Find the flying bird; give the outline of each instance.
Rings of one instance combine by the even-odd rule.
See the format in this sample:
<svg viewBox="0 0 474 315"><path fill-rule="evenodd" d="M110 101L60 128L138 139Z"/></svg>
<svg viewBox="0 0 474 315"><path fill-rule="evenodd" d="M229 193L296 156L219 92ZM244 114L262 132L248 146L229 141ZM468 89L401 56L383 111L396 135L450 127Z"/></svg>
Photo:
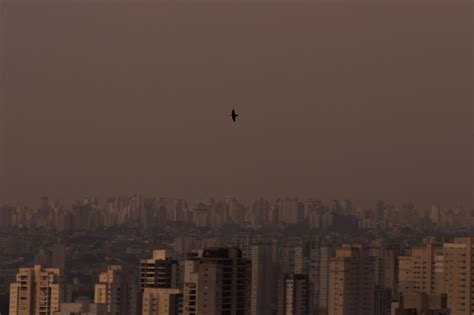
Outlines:
<svg viewBox="0 0 474 315"><path fill-rule="evenodd" d="M233 108L231 115L233 121L236 122L236 117L240 115L236 114L234 109Z"/></svg>

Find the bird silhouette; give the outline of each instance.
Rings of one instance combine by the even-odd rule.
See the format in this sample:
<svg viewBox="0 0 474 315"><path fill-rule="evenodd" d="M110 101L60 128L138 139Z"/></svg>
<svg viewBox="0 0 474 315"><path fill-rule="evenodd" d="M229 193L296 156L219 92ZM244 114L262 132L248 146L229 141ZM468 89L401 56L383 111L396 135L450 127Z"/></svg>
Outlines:
<svg viewBox="0 0 474 315"><path fill-rule="evenodd" d="M231 115L233 121L236 122L236 117L240 115L236 114L234 109L233 108Z"/></svg>

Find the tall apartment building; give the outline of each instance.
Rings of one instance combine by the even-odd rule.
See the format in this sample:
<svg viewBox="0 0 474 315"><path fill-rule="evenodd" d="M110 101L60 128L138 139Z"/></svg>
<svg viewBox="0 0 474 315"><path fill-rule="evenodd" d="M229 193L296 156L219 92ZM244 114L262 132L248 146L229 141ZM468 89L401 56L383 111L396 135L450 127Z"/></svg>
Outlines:
<svg viewBox="0 0 474 315"><path fill-rule="evenodd" d="M183 290L183 315L198 315L197 310L198 290L199 274L196 272L191 273L184 283Z"/></svg>
<svg viewBox="0 0 474 315"><path fill-rule="evenodd" d="M268 315L272 314L272 298L274 279L274 271L272 257L273 251L271 242L261 242L258 244L252 245L250 251L251 266L252 270L251 275L251 308L250 315Z"/></svg>
<svg viewBox="0 0 474 315"><path fill-rule="evenodd" d="M444 274L445 284L443 290L447 295L447 299L448 307L453 315L471 315L474 311L474 280L473 276L474 266L474 237L465 237L463 238L455 238L452 243L446 243L443 245L444 257Z"/></svg>
<svg viewBox="0 0 474 315"><path fill-rule="evenodd" d="M252 211L250 211L249 216L249 220L250 224L254 227L256 227L264 225L268 223L270 218L269 217L271 207L269 201L262 198L260 198L253 203L252 207Z"/></svg>
<svg viewBox="0 0 474 315"><path fill-rule="evenodd" d="M309 279L308 275L304 274L285 274L279 285L278 311L278 315L307 315L311 314Z"/></svg>
<svg viewBox="0 0 474 315"><path fill-rule="evenodd" d="M455 238L453 242L440 245L436 244L430 241L421 246L413 247L410 256L403 256L399 257L399 289L401 295L410 296L409 293L418 294L427 294L431 296L443 294L447 295L447 305L453 315L471 315L474 311L474 299L473 280L472 276L474 269L474 262L473 237L464 237L460 238Z"/></svg>
<svg viewBox="0 0 474 315"><path fill-rule="evenodd" d="M135 283L133 277L125 267L118 265L111 265L107 267L107 271L100 274L99 277L99 283L95 284L94 302L98 304L106 304L109 312L113 315L123 315L121 314L134 315L137 311L137 295Z"/></svg>
<svg viewBox="0 0 474 315"><path fill-rule="evenodd" d="M171 288L145 288L144 293L143 291L142 315L175 315L182 314L182 294L179 289Z"/></svg>
<svg viewBox="0 0 474 315"><path fill-rule="evenodd" d="M296 224L300 222L303 218L304 212L304 204L297 199L293 197L294 198L289 198L279 199L277 202L278 211L279 215L279 219L280 223L289 224Z"/></svg>
<svg viewBox="0 0 474 315"><path fill-rule="evenodd" d="M307 264L306 271L309 277L309 289L311 309L315 311L319 309L320 297L321 292L320 291L321 279L320 281L321 269L321 241L319 236L316 236L309 239L306 243L306 257L307 255L306 264Z"/></svg>
<svg viewBox="0 0 474 315"><path fill-rule="evenodd" d="M64 297L63 284L63 277L60 268L42 268L40 265L36 265L32 268L20 268L16 276L16 281L10 285L10 304L9 311L10 315L53 315L55 311L59 310L60 303L63 302Z"/></svg>
<svg viewBox="0 0 474 315"><path fill-rule="evenodd" d="M151 259L144 259L140 260L140 292L143 293L145 288L178 288L180 280L179 264L177 260L170 258L166 250L155 250Z"/></svg>
<svg viewBox="0 0 474 315"><path fill-rule="evenodd" d="M307 246L308 242L300 238L292 238L287 240L285 244L281 247L280 252L279 260L280 268L280 279L286 274L296 273L297 274L308 273L309 261L307 251Z"/></svg>
<svg viewBox="0 0 474 315"><path fill-rule="evenodd" d="M329 297L329 270L330 262L331 258L335 256L335 247L328 245L321 245L320 249L319 268L320 266L319 279L320 282L319 287L319 300L318 315L325 315L328 313Z"/></svg>
<svg viewBox="0 0 474 315"><path fill-rule="evenodd" d="M375 297L375 282L374 257L370 256L368 248L361 245L344 245L336 250L336 257L330 259L329 276L329 302L328 315L374 315Z"/></svg>
<svg viewBox="0 0 474 315"><path fill-rule="evenodd" d="M378 288L385 289L390 289L391 299L398 300L398 292L399 284L398 286L399 266L399 256L401 256L401 249L399 244L384 244L382 240L375 240L369 249L371 256L374 256L375 260L375 283ZM388 291L383 290L385 295Z"/></svg>
<svg viewBox="0 0 474 315"><path fill-rule="evenodd" d="M237 248L212 248L203 250L198 259L197 284L197 314L202 315L213 315L217 314L240 315L249 314L250 308L250 275L251 271L250 261L243 258L241 251Z"/></svg>
<svg viewBox="0 0 474 315"><path fill-rule="evenodd" d="M187 259L182 262L182 281L183 303L183 315L197 315L197 303L198 281L199 276L198 271L198 265L199 261L197 252L196 254L188 254Z"/></svg>
<svg viewBox="0 0 474 315"><path fill-rule="evenodd" d="M400 293L442 293L444 284L442 260L443 262L443 247L428 240L424 245L413 247L409 256L399 256L399 271L398 276Z"/></svg>

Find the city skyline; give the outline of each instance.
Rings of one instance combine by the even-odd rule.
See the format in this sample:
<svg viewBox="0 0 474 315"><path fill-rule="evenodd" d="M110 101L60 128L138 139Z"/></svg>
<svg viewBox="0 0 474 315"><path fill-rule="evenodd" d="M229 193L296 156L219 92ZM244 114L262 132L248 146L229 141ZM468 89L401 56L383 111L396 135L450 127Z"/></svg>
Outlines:
<svg viewBox="0 0 474 315"><path fill-rule="evenodd" d="M0 315L474 315L474 185L473 0L0 0Z"/></svg>
<svg viewBox="0 0 474 315"><path fill-rule="evenodd" d="M149 195L141 193L128 193L126 194L114 194L107 196L96 197L96 195L89 195L77 196L69 200L61 200L49 195L44 194L29 202L22 202L18 201L8 202L0 200L0 207L4 206L9 207L24 207L28 209L32 209L41 208L47 199L49 207L68 207L83 203L96 202L98 206L105 206L110 200L119 199L126 200L132 198L138 198L157 201L181 201L186 203L190 207L195 207L201 204L207 204L210 202L222 202L237 201L246 207L250 207L256 202L263 200L275 205L280 201L288 199L294 199L300 202L320 202L326 206L333 202L349 202L354 209L371 209L376 208L378 202L382 202L393 207L402 207L406 205L410 205L417 208L421 208L425 209L435 207L447 209L460 208L468 210L474 209L468 205L457 203L444 205L435 202L417 203L410 200L403 200L396 202L392 200L374 199L361 201L348 198L322 198L315 195L304 196L296 194L274 194L270 198L269 196L257 195L253 198L239 198L235 195L217 196L210 195L197 198L188 198L179 196L155 195Z"/></svg>
<svg viewBox="0 0 474 315"><path fill-rule="evenodd" d="M147 252L152 258L143 258L133 264L101 264L93 282L85 285L94 287L93 299L88 295L77 295L78 279L72 284L68 276L68 268L59 268L56 263L35 264L31 267L21 267L10 285L9 315L43 314L48 315L135 315L174 315L261 314L334 315L402 315L419 314L452 315L470 315L474 305L470 297L473 292L472 282L474 241L473 237L457 237L441 241L428 237L413 245L399 244L378 239L360 242L338 242L316 235L307 235L280 243L277 239L262 238L241 234L234 236L227 246L222 245L189 250L183 255L172 250L156 249ZM60 259L63 265L67 258L63 244L56 247L63 252ZM263 259L270 270L262 268Z"/></svg>
<svg viewBox="0 0 474 315"><path fill-rule="evenodd" d="M0 279L0 311L15 315L36 315L35 310L48 310L47 315L222 315L226 314L257 315L411 315L429 311L431 315L469 315L474 306L470 298L474 291L472 276L474 272L474 208L418 207L410 203L395 205L377 199L369 208L359 207L350 200L302 200L295 197L287 197L272 201L261 198L248 205L235 198L219 199L193 204L182 199L152 198L136 194L125 197L111 197L104 202L94 199L83 199L65 207L43 196L35 208L0 205Z"/></svg>

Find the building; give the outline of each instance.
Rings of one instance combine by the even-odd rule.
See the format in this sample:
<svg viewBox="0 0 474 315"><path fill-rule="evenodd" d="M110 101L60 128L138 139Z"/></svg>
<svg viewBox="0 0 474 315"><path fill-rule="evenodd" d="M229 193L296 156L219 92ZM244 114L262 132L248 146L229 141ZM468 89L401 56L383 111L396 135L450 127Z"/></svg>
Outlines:
<svg viewBox="0 0 474 315"><path fill-rule="evenodd" d="M282 223L290 225L299 223L303 220L304 210L304 204L294 197L289 198L279 199L277 202L278 211L279 215L279 219L280 223Z"/></svg>
<svg viewBox="0 0 474 315"><path fill-rule="evenodd" d="M199 274L196 272L192 272L189 276L184 283L183 290L183 315L198 315L197 310L198 290Z"/></svg>
<svg viewBox="0 0 474 315"><path fill-rule="evenodd" d="M307 273L309 264L307 255L306 246L307 242L300 238L291 238L286 241L286 243L281 247L280 252L279 262L280 266L280 279L286 274L296 273L298 274Z"/></svg>
<svg viewBox="0 0 474 315"><path fill-rule="evenodd" d="M374 315L375 299L375 261L374 257L370 256L368 248L361 245L344 245L337 249L335 257L331 258L329 270L329 302L328 315Z"/></svg>
<svg viewBox="0 0 474 315"><path fill-rule="evenodd" d="M133 277L130 273L124 266L116 265L111 265L107 267L107 271L100 274L99 277L99 283L95 284L94 302L98 304L103 304L107 305L107 310L112 314L122 314L133 315L137 313L137 297L136 286Z"/></svg>
<svg viewBox="0 0 474 315"><path fill-rule="evenodd" d="M399 256L399 293L442 293L444 290L444 280L442 275L443 271L442 265L443 255L444 255L442 246L435 244L430 240L423 244L425 245L413 247L409 256Z"/></svg>
<svg viewBox="0 0 474 315"><path fill-rule="evenodd" d="M143 293L145 288L179 288L179 264L177 260L171 258L166 250L154 250L152 259L144 259L140 260L140 292Z"/></svg>
<svg viewBox="0 0 474 315"><path fill-rule="evenodd" d="M319 308L318 313L321 315L325 315L328 313L329 297L329 267L331 258L335 256L335 247L328 245L322 245L320 248L320 256L319 261L320 269L319 278L320 282L319 287Z"/></svg>
<svg viewBox="0 0 474 315"><path fill-rule="evenodd" d="M262 242L258 244L252 245L250 250L251 254L250 255L252 267L251 278L251 309L250 314L255 315L268 315L272 314L272 300L274 271L272 258L273 250L273 243L266 242Z"/></svg>
<svg viewBox="0 0 474 315"><path fill-rule="evenodd" d="M307 256L305 269L309 277L309 289L311 309L314 310L318 310L320 301L320 289L321 281L320 277L321 271L321 241L319 236L311 237L307 242L306 249L307 253L304 254Z"/></svg>
<svg viewBox="0 0 474 315"><path fill-rule="evenodd" d="M474 252L473 248L474 244L474 237L466 237L462 238L455 238L452 243L446 243L443 245L444 257L444 278L445 282L443 290L447 295L448 307L453 315L471 315L474 311L474 292L473 288Z"/></svg>
<svg viewBox="0 0 474 315"><path fill-rule="evenodd" d="M311 314L310 305L310 298L309 277L305 274L285 274L279 285L278 311L278 315L307 315Z"/></svg>
<svg viewBox="0 0 474 315"><path fill-rule="evenodd" d="M243 258L240 249L236 248L209 248L201 252L198 261L197 281L198 285L197 298L197 314L202 315L227 314L231 315L248 314L250 310L250 278L251 268L250 261Z"/></svg>
<svg viewBox="0 0 474 315"><path fill-rule="evenodd" d="M32 268L20 268L16 276L16 281L10 285L10 306L9 311L10 315L52 315L59 310L60 303L63 302L64 297L63 278L60 268L42 268L40 265L36 265Z"/></svg>
<svg viewBox="0 0 474 315"><path fill-rule="evenodd" d="M182 314L182 294L179 289L171 288L145 288L143 295L142 310L142 315L175 315Z"/></svg>
<svg viewBox="0 0 474 315"><path fill-rule="evenodd" d="M474 267L473 237L464 237L460 238L455 238L452 243L436 244L431 240L427 240L422 246L413 247L409 256L399 256L399 284L400 296L404 296L411 299L417 298L417 305L425 305L425 300L429 297L446 294L447 298L447 307L453 315L471 315L474 310L474 299L473 280L472 276ZM417 310L423 308L422 306L417 306Z"/></svg>
<svg viewBox="0 0 474 315"><path fill-rule="evenodd" d="M370 255L375 257L375 284L380 288L386 288L390 289L392 297L396 299L398 296L398 291L399 261L399 257L401 254L401 250L400 245L394 244L384 244L382 240L378 239L373 242L373 243L369 249Z"/></svg>
<svg viewBox="0 0 474 315"><path fill-rule="evenodd" d="M183 315L197 315L197 303L198 281L199 274L198 273L198 266L199 262L197 253L188 254L187 259L182 262L182 279L183 305L182 309L183 311Z"/></svg>

